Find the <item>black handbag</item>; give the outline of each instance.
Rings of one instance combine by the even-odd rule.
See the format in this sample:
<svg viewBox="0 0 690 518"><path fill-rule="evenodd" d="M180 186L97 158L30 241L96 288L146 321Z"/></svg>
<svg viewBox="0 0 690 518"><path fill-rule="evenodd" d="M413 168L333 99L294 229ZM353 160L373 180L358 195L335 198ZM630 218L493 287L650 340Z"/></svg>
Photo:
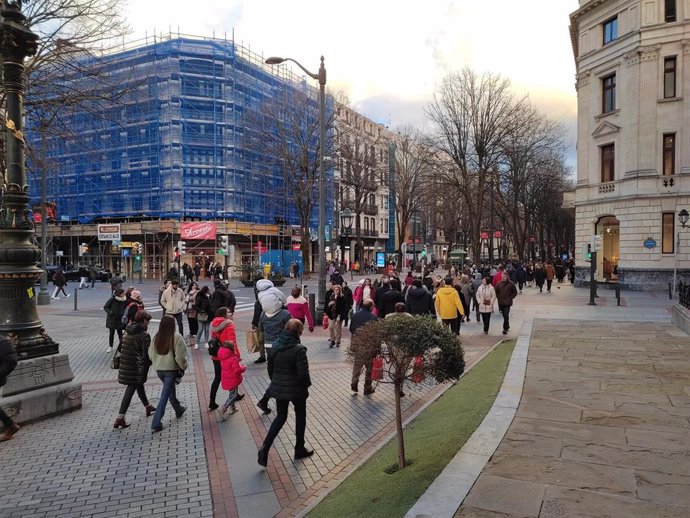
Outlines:
<svg viewBox="0 0 690 518"><path fill-rule="evenodd" d="M180 384L185 373L184 369L179 368L179 365L176 360L175 355L175 346L173 341L172 350L173 354L173 358L178 367L175 378L175 384Z"/></svg>
<svg viewBox="0 0 690 518"><path fill-rule="evenodd" d="M121 354L120 351L120 347L119 344L111 360L111 369L118 370L119 370L120 366L120 358Z"/></svg>

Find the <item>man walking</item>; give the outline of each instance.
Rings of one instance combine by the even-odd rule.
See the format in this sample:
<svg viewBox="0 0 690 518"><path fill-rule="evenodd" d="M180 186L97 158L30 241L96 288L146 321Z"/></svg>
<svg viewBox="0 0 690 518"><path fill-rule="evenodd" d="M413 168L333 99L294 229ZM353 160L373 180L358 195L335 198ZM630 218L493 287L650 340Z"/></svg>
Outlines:
<svg viewBox="0 0 690 518"><path fill-rule="evenodd" d="M161 305L164 309L165 315L169 315L175 318L177 322L180 334L184 336L183 321L182 315L185 307L185 296L183 290L179 288L179 281L175 279L168 288L163 291L161 298Z"/></svg>
<svg viewBox="0 0 690 518"><path fill-rule="evenodd" d="M509 321L509 313L514 299L517 295L517 289L514 283L510 281L508 272L504 271L502 280L497 284L495 289L499 307L499 310L503 317L503 330L502 332L505 336L510 328Z"/></svg>
<svg viewBox="0 0 690 518"><path fill-rule="evenodd" d="M54 299L58 299L59 292L62 292L67 299L70 295L66 293L64 287L67 282L66 278L62 270L62 268L58 268L55 272L53 276L53 282L55 289L51 298Z"/></svg>
<svg viewBox="0 0 690 518"><path fill-rule="evenodd" d="M86 267L82 265L82 266L79 267L78 271L80 278L80 280L79 289L86 288L88 288L88 284L87 282L89 275L88 271Z"/></svg>
<svg viewBox="0 0 690 518"><path fill-rule="evenodd" d="M372 386L372 363L375 353L368 357L362 358L357 354L354 355L355 358L351 383L351 390L356 393L358 390L358 383L361 375L362 367L365 367L364 395L369 395L374 393ZM362 308L352 316L350 325L351 339L351 349L356 350L359 345L357 339L357 330L369 322L379 318L372 313L374 302L370 299L365 299L362 303Z"/></svg>
<svg viewBox="0 0 690 518"><path fill-rule="evenodd" d="M277 414L261 447L258 451L258 462L263 468L267 466L269 450L286 421L290 402L292 402L295 412L295 438L294 459L300 459L310 457L315 451L306 449L304 440L306 425L306 401L308 397L308 388L311 384L306 348L300 342L300 337L303 331L303 325L298 319L291 319L274 342L268 357L268 372L271 379L270 392L277 402Z"/></svg>
<svg viewBox="0 0 690 518"><path fill-rule="evenodd" d="M91 284L91 288L95 288L95 284L97 277L98 273L95 265L91 265L91 266L89 270L89 275Z"/></svg>
<svg viewBox="0 0 690 518"><path fill-rule="evenodd" d="M435 308L433 298L431 294L423 285L421 279L414 279L411 286L408 290L405 297L408 312L413 315L430 315L435 316Z"/></svg>

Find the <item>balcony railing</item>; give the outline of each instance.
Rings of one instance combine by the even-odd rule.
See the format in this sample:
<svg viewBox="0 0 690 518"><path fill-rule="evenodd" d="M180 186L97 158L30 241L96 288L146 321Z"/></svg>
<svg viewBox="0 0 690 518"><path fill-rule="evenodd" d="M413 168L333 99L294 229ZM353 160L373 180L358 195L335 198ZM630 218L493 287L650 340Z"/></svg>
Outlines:
<svg viewBox="0 0 690 518"><path fill-rule="evenodd" d="M615 183L611 182L607 183L603 183L599 185L599 192L600 194L609 193L615 192Z"/></svg>
<svg viewBox="0 0 690 518"><path fill-rule="evenodd" d="M378 213L378 207L374 204L364 204L363 206L363 210L364 214L369 215L377 215Z"/></svg>

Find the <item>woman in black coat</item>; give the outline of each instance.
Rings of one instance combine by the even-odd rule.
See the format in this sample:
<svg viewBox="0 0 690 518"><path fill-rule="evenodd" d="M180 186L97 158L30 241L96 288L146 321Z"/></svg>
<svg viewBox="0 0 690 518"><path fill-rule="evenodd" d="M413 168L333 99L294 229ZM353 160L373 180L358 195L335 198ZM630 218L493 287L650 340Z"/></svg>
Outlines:
<svg viewBox="0 0 690 518"><path fill-rule="evenodd" d="M139 311L136 316L133 323L127 326L122 342L119 359L118 382L127 386L122 399L119 412L113 427L117 429L126 428L130 426L125 420L125 415L135 391L145 408L147 417L153 414L157 408L150 405L145 392L144 385L147 379L150 365L148 350L151 340L147 331L149 322L152 318L150 314L144 311Z"/></svg>
<svg viewBox="0 0 690 518"><path fill-rule="evenodd" d="M118 345L118 349L122 346L123 330L126 326L123 322L123 316L127 302L127 298L123 289L117 289L111 297L106 303L103 308L106 313L106 326L109 330L109 346L107 352L112 352L114 338L115 332L117 332L119 341Z"/></svg>

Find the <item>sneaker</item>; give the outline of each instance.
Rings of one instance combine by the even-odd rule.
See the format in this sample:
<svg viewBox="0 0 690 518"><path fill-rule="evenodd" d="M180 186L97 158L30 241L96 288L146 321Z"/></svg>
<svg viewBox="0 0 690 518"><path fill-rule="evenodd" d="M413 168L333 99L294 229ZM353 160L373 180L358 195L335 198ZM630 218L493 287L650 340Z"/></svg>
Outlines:
<svg viewBox="0 0 690 518"><path fill-rule="evenodd" d="M365 389L363 393L365 396L370 395L375 393L375 389L371 388L367 389Z"/></svg>
<svg viewBox="0 0 690 518"><path fill-rule="evenodd" d="M335 344L335 342L333 341L329 341L329 348L333 348Z"/></svg>
<svg viewBox="0 0 690 518"><path fill-rule="evenodd" d="M224 422L226 419L226 410L225 406L224 406L216 410L218 416L220 420Z"/></svg>
<svg viewBox="0 0 690 518"><path fill-rule="evenodd" d="M267 465L268 459L268 453L262 446L258 451L258 464L264 467L268 466Z"/></svg>
<svg viewBox="0 0 690 518"><path fill-rule="evenodd" d="M235 414L238 410L234 404L229 410L227 413L227 415L231 415Z"/></svg>
<svg viewBox="0 0 690 518"><path fill-rule="evenodd" d="M108 347L106 351L108 353L112 353L112 347Z"/></svg>
<svg viewBox="0 0 690 518"><path fill-rule="evenodd" d="M503 330L502 333L503 335L507 335L508 330L507 332L507 330Z"/></svg>
<svg viewBox="0 0 690 518"><path fill-rule="evenodd" d="M186 407L181 407L180 411L178 412L176 412L176 418L181 418L184 414L186 410Z"/></svg>
<svg viewBox="0 0 690 518"><path fill-rule="evenodd" d="M194 345L194 350L198 350L199 349L199 345L197 344Z"/></svg>
<svg viewBox="0 0 690 518"><path fill-rule="evenodd" d="M68 293L65 298L68 298L72 295Z"/></svg>
<svg viewBox="0 0 690 518"><path fill-rule="evenodd" d="M238 394L235 399L235 402L241 401L245 396L245 394Z"/></svg>
<svg viewBox="0 0 690 518"><path fill-rule="evenodd" d="M358 385L356 383L352 383L351 386L351 391L357 393L358 391Z"/></svg>
<svg viewBox="0 0 690 518"><path fill-rule="evenodd" d="M208 350L209 349L209 345L208 342L204 344L204 348Z"/></svg>

